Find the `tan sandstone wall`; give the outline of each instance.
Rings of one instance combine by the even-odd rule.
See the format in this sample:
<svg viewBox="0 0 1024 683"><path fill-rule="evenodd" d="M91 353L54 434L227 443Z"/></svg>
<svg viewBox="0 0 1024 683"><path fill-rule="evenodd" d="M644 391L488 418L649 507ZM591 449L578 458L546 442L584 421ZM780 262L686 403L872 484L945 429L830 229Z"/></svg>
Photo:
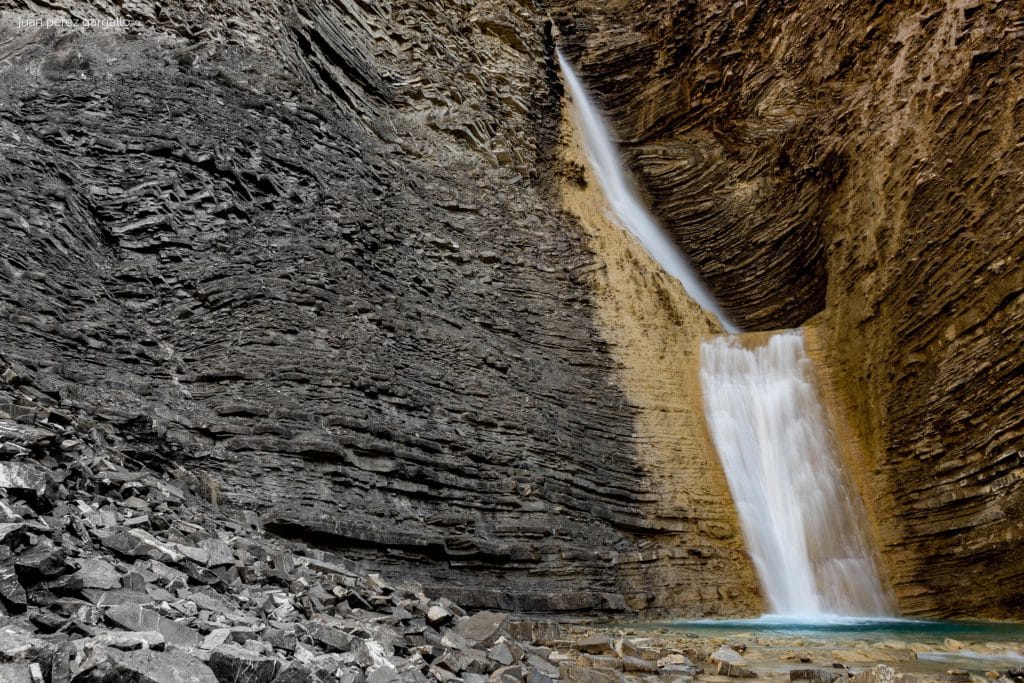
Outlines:
<svg viewBox="0 0 1024 683"><path fill-rule="evenodd" d="M634 446L649 485L646 509L657 529L644 553L643 571L630 579L658 596L651 604L661 604L687 614L733 615L758 613L762 607L752 566L743 548L742 536L722 468L705 427L699 380L699 350L702 337L723 333L719 324L688 296L680 283L666 274L639 243L613 219L581 144L571 108L567 105L563 134L563 172L561 185L563 206L575 216L598 263L588 277L594 293L598 328L617 363L616 379L635 412ZM649 606L635 593L630 605L637 609Z"/></svg>

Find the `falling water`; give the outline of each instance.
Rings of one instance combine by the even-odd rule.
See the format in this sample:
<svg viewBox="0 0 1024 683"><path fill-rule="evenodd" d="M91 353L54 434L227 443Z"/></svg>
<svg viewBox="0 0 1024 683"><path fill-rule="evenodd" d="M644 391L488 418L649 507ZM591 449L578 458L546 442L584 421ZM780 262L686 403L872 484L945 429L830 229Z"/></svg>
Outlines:
<svg viewBox="0 0 1024 683"><path fill-rule="evenodd" d="M879 576L864 526L862 506L846 481L814 383L812 364L805 351L802 332L787 331L773 335L765 345L747 349L738 337L718 337L701 345L701 377L707 422L724 467L750 553L771 611L776 614L816 618L825 615L882 616L893 614L892 599Z"/></svg>
<svg viewBox="0 0 1024 683"><path fill-rule="evenodd" d="M739 331L719 304L679 249L662 229L641 201L635 186L623 168L619 151L602 116L590 100L585 88L567 60L558 52L560 65L574 103L579 126L583 133L585 148L593 171L617 222L631 233L668 274L679 280L690 297L719 320L726 331L734 333Z"/></svg>
<svg viewBox="0 0 1024 683"><path fill-rule="evenodd" d="M813 382L813 370L800 333L788 332L773 336L765 346L747 350L735 336L718 337L701 345L701 376L707 420L737 506L744 534L770 608L775 614L814 617L829 615L885 616L892 613L892 598L882 586L863 526L859 503L845 481ZM665 271L679 280L691 298L716 317L730 334L739 332L687 260L646 209L624 169L608 128L568 61L559 53L559 61L573 101L591 166L617 222L632 234Z"/></svg>

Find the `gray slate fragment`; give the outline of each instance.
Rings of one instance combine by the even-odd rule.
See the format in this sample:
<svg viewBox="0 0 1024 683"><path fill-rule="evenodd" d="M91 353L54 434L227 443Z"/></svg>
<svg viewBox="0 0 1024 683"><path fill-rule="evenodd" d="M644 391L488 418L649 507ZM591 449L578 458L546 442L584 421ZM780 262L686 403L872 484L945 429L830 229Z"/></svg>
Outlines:
<svg viewBox="0 0 1024 683"><path fill-rule="evenodd" d="M134 528L127 530L120 530L102 540L102 544L106 547L125 556L135 558L147 558L162 561L170 561L175 562L181 560L181 554L169 545L161 542L150 534L140 529Z"/></svg>
<svg viewBox="0 0 1024 683"><path fill-rule="evenodd" d="M2 567L0 570L0 596L3 600L4 605L11 611L17 613L23 612L27 607L27 595L25 590L19 581L14 568L12 567Z"/></svg>
<svg viewBox="0 0 1024 683"><path fill-rule="evenodd" d="M79 565L79 570L72 574L58 580L57 586L77 590L87 589L110 590L120 588L120 575L114 565L100 558L85 558L78 561Z"/></svg>
<svg viewBox="0 0 1024 683"><path fill-rule="evenodd" d="M154 611L132 603L127 603L110 608L105 615L109 621L123 628L133 631L159 631L169 643L185 646L194 646L199 644L201 638L198 632L191 628L175 621L166 618Z"/></svg>
<svg viewBox="0 0 1024 683"><path fill-rule="evenodd" d="M479 648L488 648L494 644L503 631L507 631L509 623L508 614L484 611L478 613L459 622L455 627L455 631L464 638L471 646Z"/></svg>
<svg viewBox="0 0 1024 683"><path fill-rule="evenodd" d="M214 649L210 656L209 665L219 681L223 683L272 683L280 668L280 663L275 659L260 655L244 648L235 645L225 644Z"/></svg>
<svg viewBox="0 0 1024 683"><path fill-rule="evenodd" d="M115 650L106 650L107 659L98 667L103 673L100 680L107 683L217 683L218 680L207 665L195 658L182 653L145 650L122 652Z"/></svg>
<svg viewBox="0 0 1024 683"><path fill-rule="evenodd" d="M49 539L41 539L37 544L18 556L15 562L15 568L20 578L24 580L36 580L55 577L63 572L65 568L65 554L63 550L55 547Z"/></svg>
<svg viewBox="0 0 1024 683"><path fill-rule="evenodd" d="M315 621L306 625L307 632L314 641L329 651L340 652L346 652L351 649L354 638L349 634L320 622Z"/></svg>
<svg viewBox="0 0 1024 683"><path fill-rule="evenodd" d="M29 664L22 662L12 663L0 664L0 683L34 683Z"/></svg>
<svg viewBox="0 0 1024 683"><path fill-rule="evenodd" d="M208 567L212 567L233 565L235 561L234 553L228 545L218 539L204 539L197 544L199 548L203 549L209 554L206 563Z"/></svg>
<svg viewBox="0 0 1024 683"><path fill-rule="evenodd" d="M144 649L160 649L165 645L164 635L157 631L130 632L109 630L96 632L92 636L71 641L76 649L83 650L99 647L107 647L126 651Z"/></svg>
<svg viewBox="0 0 1024 683"><path fill-rule="evenodd" d="M46 471L29 463L13 462L0 462L0 487L24 493L30 493L39 498L43 498L52 490L53 482L52 478L47 475Z"/></svg>

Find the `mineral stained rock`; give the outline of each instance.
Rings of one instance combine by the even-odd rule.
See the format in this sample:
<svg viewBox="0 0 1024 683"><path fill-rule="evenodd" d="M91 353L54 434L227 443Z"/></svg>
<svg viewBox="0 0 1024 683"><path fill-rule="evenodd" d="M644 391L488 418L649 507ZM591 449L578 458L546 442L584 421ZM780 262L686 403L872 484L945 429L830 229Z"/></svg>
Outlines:
<svg viewBox="0 0 1024 683"><path fill-rule="evenodd" d="M15 0L0 15L0 307L0 349L4 379L40 403L36 410L0 393L5 416L26 429L2 431L4 458L81 444L37 442L28 430L42 409L55 424L74 415L128 445L125 456L188 481L190 488L227 509L251 509L260 528L378 570L390 581L412 578L465 606L538 612L644 610L696 614L754 614L760 605L725 487L706 483L693 463L678 467L650 442L655 400L627 391L593 297L592 271L600 268L574 215L559 210L563 101L545 9L532 2L285 2L69 2L50 10ZM157 493L171 504L184 494L172 486L156 492L137 480L112 478L107 485L138 512L100 542L121 561L151 562L170 588L214 581L221 568L213 548L157 542L169 521L140 502ZM109 584L92 563L59 579L64 587ZM153 581L149 574L115 578L127 594L140 591ZM160 568L189 560L188 571ZM287 563L271 570L288 578Z"/></svg>
<svg viewBox="0 0 1024 683"><path fill-rule="evenodd" d="M567 54L576 62L620 133L629 160L657 212L740 324L756 330L799 325L813 318L818 358L829 368L833 390L858 445L853 466L903 613L1020 618L1024 543L1024 425L1021 341L1024 337L1024 217L1020 214L1024 119L1024 32L1018 4L1005 2L743 2L647 0L631 3L556 0L549 5Z"/></svg>

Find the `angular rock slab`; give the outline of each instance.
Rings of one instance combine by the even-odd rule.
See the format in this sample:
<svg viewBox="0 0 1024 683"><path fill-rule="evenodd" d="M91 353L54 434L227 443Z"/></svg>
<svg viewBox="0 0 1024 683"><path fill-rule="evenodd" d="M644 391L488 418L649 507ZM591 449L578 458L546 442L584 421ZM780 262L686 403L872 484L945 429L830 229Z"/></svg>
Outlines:
<svg viewBox="0 0 1024 683"><path fill-rule="evenodd" d="M124 652L108 649L106 661L97 668L103 670L99 680L108 683L218 683L218 679L207 665L195 658L179 653L144 650Z"/></svg>
<svg viewBox="0 0 1024 683"><path fill-rule="evenodd" d="M198 632L175 621L166 618L154 611L133 603L127 603L110 608L106 613L107 619L119 626L128 630L140 632L155 631L160 632L169 643L185 646L195 646L199 644L201 638Z"/></svg>
<svg viewBox="0 0 1024 683"><path fill-rule="evenodd" d="M472 646L478 648L487 648L494 645L500 635L508 630L509 618L507 614L485 611L478 613L459 622L455 627L455 632L464 638Z"/></svg>
<svg viewBox="0 0 1024 683"><path fill-rule="evenodd" d="M272 658L264 656L238 646L225 644L214 649L210 656L209 665L219 681L223 683L272 683L280 668L280 662Z"/></svg>

